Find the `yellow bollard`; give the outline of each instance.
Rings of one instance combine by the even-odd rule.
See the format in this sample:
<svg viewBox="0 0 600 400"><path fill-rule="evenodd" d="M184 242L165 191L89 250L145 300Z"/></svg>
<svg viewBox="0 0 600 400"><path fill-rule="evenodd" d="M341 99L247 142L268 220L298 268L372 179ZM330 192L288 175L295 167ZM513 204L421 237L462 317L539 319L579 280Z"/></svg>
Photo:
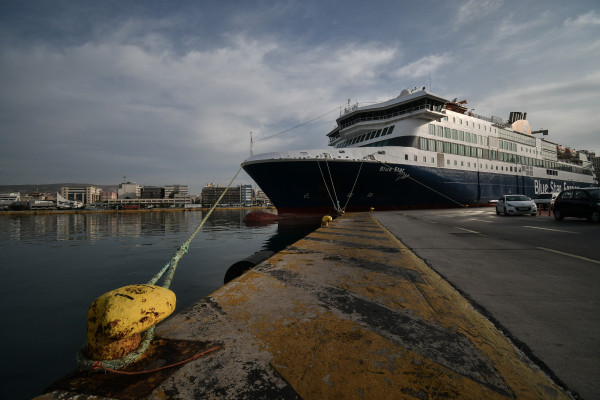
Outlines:
<svg viewBox="0 0 600 400"><path fill-rule="evenodd" d="M321 226L324 227L328 226L329 221L332 221L333 218L331 216L327 215L322 218L322 222Z"/></svg>
<svg viewBox="0 0 600 400"><path fill-rule="evenodd" d="M171 290L158 286L143 284L136 284L123 287L104 294L96 299L91 305L88 311L87 322L87 338L86 353L89 358L95 360L108 360L120 358L138 347L141 340L141 333L168 317L174 311L176 304L176 296Z"/></svg>

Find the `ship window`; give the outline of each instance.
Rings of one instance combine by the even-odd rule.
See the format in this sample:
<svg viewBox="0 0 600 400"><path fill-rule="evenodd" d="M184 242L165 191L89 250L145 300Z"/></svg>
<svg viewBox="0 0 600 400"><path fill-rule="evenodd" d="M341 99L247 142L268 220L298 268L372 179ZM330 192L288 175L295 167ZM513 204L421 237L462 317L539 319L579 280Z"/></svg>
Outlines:
<svg viewBox="0 0 600 400"><path fill-rule="evenodd" d="M428 142L426 138L420 138L420 149L425 150L427 150L427 144Z"/></svg>
<svg viewBox="0 0 600 400"><path fill-rule="evenodd" d="M459 155L463 155L464 157L465 153L465 146L463 145L458 145L458 153Z"/></svg>
<svg viewBox="0 0 600 400"><path fill-rule="evenodd" d="M464 131L458 131L458 136L460 141L464 141Z"/></svg>
<svg viewBox="0 0 600 400"><path fill-rule="evenodd" d="M435 125L433 124L429 124L429 131L430 135L434 135L435 137Z"/></svg>
<svg viewBox="0 0 600 400"><path fill-rule="evenodd" d="M447 142L444 142L444 152L446 153L450 153L451 151L451 144Z"/></svg>
<svg viewBox="0 0 600 400"><path fill-rule="evenodd" d="M432 164L435 164L435 159L433 156L431 159Z"/></svg>
<svg viewBox="0 0 600 400"><path fill-rule="evenodd" d="M382 131L384 136L385 135L387 130L389 129L387 127L382 130L381 129L376 132L375 138L378 138L381 134L382 136Z"/></svg>
<svg viewBox="0 0 600 400"><path fill-rule="evenodd" d="M450 128L444 128L444 136L447 138L451 138L451 135Z"/></svg>
<svg viewBox="0 0 600 400"><path fill-rule="evenodd" d="M464 162L462 160L461 162L461 166L464 166Z"/></svg>
<svg viewBox="0 0 600 400"><path fill-rule="evenodd" d="M462 125L463 123L462 119L459 119L459 124Z"/></svg>
<svg viewBox="0 0 600 400"><path fill-rule="evenodd" d="M405 160L408 160L408 154L405 154Z"/></svg>
<svg viewBox="0 0 600 400"><path fill-rule="evenodd" d="M436 140L432 139L427 140L429 141L428 149L431 151L435 151L436 149L435 141Z"/></svg>
<svg viewBox="0 0 600 400"><path fill-rule="evenodd" d="M458 145L456 143L452 143L451 149L451 153L454 154L458 154Z"/></svg>
<svg viewBox="0 0 600 400"><path fill-rule="evenodd" d="M473 134L472 137L473 141L472 139L472 142L477 144L478 142L478 138L477 134Z"/></svg>
<svg viewBox="0 0 600 400"><path fill-rule="evenodd" d="M395 125L393 125L389 127L387 134L388 135L392 133L394 129Z"/></svg>
<svg viewBox="0 0 600 400"><path fill-rule="evenodd" d="M436 141L437 152L443 152L443 142L441 141Z"/></svg>
<svg viewBox="0 0 600 400"><path fill-rule="evenodd" d="M467 156L471 156L471 147L469 146L465 146L465 155Z"/></svg>
<svg viewBox="0 0 600 400"><path fill-rule="evenodd" d="M453 129L451 130L452 134L452 139L457 140L458 138L458 131L455 129Z"/></svg>
<svg viewBox="0 0 600 400"><path fill-rule="evenodd" d="M418 159L417 155L414 155L414 161L418 161Z"/></svg>
<svg viewBox="0 0 600 400"><path fill-rule="evenodd" d="M457 160L454 160L454 164L456 167L457 163Z"/></svg>
<svg viewBox="0 0 600 400"><path fill-rule="evenodd" d="M449 158L447 161L447 165L450 165L450 161Z"/></svg>
<svg viewBox="0 0 600 400"><path fill-rule="evenodd" d="M423 156L423 161L425 164L426 160L426 156Z"/></svg>
<svg viewBox="0 0 600 400"><path fill-rule="evenodd" d="M443 127L441 126L437 126L437 136L442 137L443 137Z"/></svg>

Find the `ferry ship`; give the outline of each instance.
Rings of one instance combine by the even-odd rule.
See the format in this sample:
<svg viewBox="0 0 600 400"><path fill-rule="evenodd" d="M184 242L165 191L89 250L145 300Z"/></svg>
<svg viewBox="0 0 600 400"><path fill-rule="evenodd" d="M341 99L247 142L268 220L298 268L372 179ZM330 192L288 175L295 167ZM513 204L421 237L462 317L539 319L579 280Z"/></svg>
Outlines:
<svg viewBox="0 0 600 400"><path fill-rule="evenodd" d="M584 153L573 154L565 152L563 147L540 137L548 134L547 130L531 131L525 112L511 112L507 122L497 117L486 117L469 112L465 101L449 100L422 89L404 89L398 97L384 102L364 106L348 105L336 120L337 126L327 134L330 148L269 153L252 156L244 161L243 168L265 193L281 214L320 213L351 211L455 207L487 205L505 194L522 194L532 197L540 193L558 192L567 188L592 186L597 183L591 164Z"/></svg>

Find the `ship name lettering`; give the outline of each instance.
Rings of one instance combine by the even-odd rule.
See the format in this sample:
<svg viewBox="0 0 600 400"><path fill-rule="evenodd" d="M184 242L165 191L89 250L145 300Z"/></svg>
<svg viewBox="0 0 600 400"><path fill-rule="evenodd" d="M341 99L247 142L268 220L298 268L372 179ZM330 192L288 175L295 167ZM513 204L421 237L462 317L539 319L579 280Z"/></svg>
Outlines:
<svg viewBox="0 0 600 400"><path fill-rule="evenodd" d="M543 183L539 180L535 179L534 182L534 194L548 193L553 192L551 193L556 193L560 192L564 190L571 189L577 187L576 185L570 185L566 182L563 182L563 184L557 183L550 181L550 183Z"/></svg>

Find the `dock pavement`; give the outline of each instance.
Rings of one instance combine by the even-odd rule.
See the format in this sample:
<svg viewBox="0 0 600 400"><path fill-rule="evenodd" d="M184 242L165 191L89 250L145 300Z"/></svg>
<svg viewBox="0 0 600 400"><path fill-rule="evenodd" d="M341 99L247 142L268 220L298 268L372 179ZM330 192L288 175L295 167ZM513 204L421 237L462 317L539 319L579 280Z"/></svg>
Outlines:
<svg viewBox="0 0 600 400"><path fill-rule="evenodd" d="M132 371L156 368L218 346L214 351L175 367L143 375L76 372L55 383L41 399L375 399L570 399L572 395L556 383L454 288L377 221L371 213L349 213L320 228L156 327L157 342L140 361L127 370Z"/></svg>

